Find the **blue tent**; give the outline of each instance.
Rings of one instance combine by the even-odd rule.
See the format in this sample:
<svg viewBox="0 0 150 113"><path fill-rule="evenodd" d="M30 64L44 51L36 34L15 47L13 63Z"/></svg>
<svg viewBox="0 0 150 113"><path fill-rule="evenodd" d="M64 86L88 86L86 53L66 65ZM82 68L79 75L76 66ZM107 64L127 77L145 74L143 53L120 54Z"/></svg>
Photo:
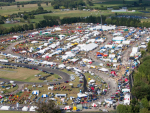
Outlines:
<svg viewBox="0 0 150 113"><path fill-rule="evenodd" d="M46 94L44 94L40 97L45 98L49 96Z"/></svg>
<svg viewBox="0 0 150 113"><path fill-rule="evenodd" d="M62 50L62 48L58 48L57 51L60 50Z"/></svg>

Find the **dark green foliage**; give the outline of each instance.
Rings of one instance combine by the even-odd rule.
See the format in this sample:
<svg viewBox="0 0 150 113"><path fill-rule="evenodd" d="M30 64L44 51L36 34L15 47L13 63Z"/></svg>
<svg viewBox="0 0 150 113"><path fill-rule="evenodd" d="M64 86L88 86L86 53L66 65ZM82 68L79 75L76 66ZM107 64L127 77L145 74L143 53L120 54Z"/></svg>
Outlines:
<svg viewBox="0 0 150 113"><path fill-rule="evenodd" d="M60 108L56 106L55 102L51 100L50 99L47 103L45 102L40 103L42 102L40 102L36 104L38 108L37 110L36 108L37 113L61 113L61 112Z"/></svg>
<svg viewBox="0 0 150 113"><path fill-rule="evenodd" d="M82 0L55 0L51 2L51 6L52 5L54 9L58 9L61 7L59 6L64 6L66 8L76 8L80 6L85 6L85 2ZM91 6L92 4L92 2L88 2L90 3Z"/></svg>

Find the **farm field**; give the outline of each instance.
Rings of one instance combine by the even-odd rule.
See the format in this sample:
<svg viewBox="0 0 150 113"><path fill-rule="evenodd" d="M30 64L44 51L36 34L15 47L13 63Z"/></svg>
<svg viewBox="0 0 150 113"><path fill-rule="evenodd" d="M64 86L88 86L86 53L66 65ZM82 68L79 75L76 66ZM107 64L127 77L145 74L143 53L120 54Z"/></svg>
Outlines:
<svg viewBox="0 0 150 113"><path fill-rule="evenodd" d="M0 113L5 113L3 112L8 113L29 113L31 112L19 111L1 111L0 109Z"/></svg>
<svg viewBox="0 0 150 113"><path fill-rule="evenodd" d="M40 22L38 21L45 19L43 17L44 15L51 16L59 16L60 18L61 19L65 17L81 17L92 16L90 15L95 16L100 16L100 13L97 11L82 11L77 10L73 11L58 11L54 13L43 14L35 15L35 19L31 19L31 22ZM109 11L102 11L101 14L104 15L111 15L114 14Z"/></svg>
<svg viewBox="0 0 150 113"><path fill-rule="evenodd" d="M0 69L0 77L3 78L17 81L32 82L43 82L43 80L39 80L39 77L38 77L33 76L39 74L43 76L49 75L45 73L37 70L33 70L24 68L18 68L16 69ZM45 80L52 81L54 80L52 79L56 79L60 76L55 74L52 75Z"/></svg>
<svg viewBox="0 0 150 113"><path fill-rule="evenodd" d="M6 6L2 7L2 9L0 11L0 15L4 15L2 16L7 15L20 12L29 11L36 10L38 8L37 4L27 4L26 6L25 4L23 8L20 4L20 11L18 7L17 9L17 5L10 6ZM53 7L52 8L50 2L48 6L45 4L41 4L41 5L44 9L45 10L54 10ZM56 11L58 11L57 9Z"/></svg>

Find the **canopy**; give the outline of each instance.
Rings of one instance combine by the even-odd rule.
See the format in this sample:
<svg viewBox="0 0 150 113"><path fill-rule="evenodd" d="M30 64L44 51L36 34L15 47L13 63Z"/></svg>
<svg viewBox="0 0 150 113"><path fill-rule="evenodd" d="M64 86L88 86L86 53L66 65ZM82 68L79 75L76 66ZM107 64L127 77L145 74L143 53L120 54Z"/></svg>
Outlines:
<svg viewBox="0 0 150 113"><path fill-rule="evenodd" d="M88 96L86 94L78 93L77 95L79 98L86 97Z"/></svg>
<svg viewBox="0 0 150 113"><path fill-rule="evenodd" d="M31 92L33 93L31 94L38 95L39 94L39 90L35 90Z"/></svg>
<svg viewBox="0 0 150 113"><path fill-rule="evenodd" d="M49 96L47 94L43 94L41 97L45 98Z"/></svg>
<svg viewBox="0 0 150 113"><path fill-rule="evenodd" d="M71 107L69 106L65 106L64 109L65 110L71 109Z"/></svg>
<svg viewBox="0 0 150 113"><path fill-rule="evenodd" d="M22 111L28 111L29 108L26 106L25 105L22 109Z"/></svg>
<svg viewBox="0 0 150 113"><path fill-rule="evenodd" d="M10 106L2 106L0 109L1 110L9 110L10 108Z"/></svg>
<svg viewBox="0 0 150 113"><path fill-rule="evenodd" d="M34 110L38 107L36 106L31 106L29 111L36 111Z"/></svg>
<svg viewBox="0 0 150 113"><path fill-rule="evenodd" d="M100 68L102 69L98 69L105 72L109 71L109 70L105 68Z"/></svg>
<svg viewBox="0 0 150 113"><path fill-rule="evenodd" d="M92 106L93 107L97 107L97 104L93 103Z"/></svg>

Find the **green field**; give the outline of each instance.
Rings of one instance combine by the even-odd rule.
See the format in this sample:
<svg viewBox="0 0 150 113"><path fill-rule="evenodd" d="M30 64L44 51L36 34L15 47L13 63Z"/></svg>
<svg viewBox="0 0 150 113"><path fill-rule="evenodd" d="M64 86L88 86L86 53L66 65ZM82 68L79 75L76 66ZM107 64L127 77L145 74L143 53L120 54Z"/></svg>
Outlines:
<svg viewBox="0 0 150 113"><path fill-rule="evenodd" d="M26 6L25 4L23 8L20 4L20 11L19 8L18 9L17 5L9 6L3 6L1 10L0 8L0 15L4 15L2 16L7 15L9 15L15 13L27 11L30 11L38 9L38 8L37 4L27 4ZM50 3L49 3L48 7L46 4L41 4L41 5L44 9L45 10L54 10ZM58 11L57 9L56 11Z"/></svg>
<svg viewBox="0 0 150 113"><path fill-rule="evenodd" d="M37 70L35 70L24 68L11 69L7 69L7 68L5 69L0 69L0 77L3 78L17 81L30 82L43 82L43 80L39 80L39 77L38 77L33 76L39 74L43 76L49 75L45 73ZM54 74L52 75L45 80L52 81L54 80L52 79L59 79L57 78L61 76Z"/></svg>
<svg viewBox="0 0 150 113"><path fill-rule="evenodd" d="M17 111L0 111L0 113L29 113L31 112L27 112Z"/></svg>

